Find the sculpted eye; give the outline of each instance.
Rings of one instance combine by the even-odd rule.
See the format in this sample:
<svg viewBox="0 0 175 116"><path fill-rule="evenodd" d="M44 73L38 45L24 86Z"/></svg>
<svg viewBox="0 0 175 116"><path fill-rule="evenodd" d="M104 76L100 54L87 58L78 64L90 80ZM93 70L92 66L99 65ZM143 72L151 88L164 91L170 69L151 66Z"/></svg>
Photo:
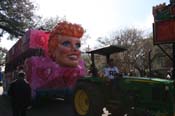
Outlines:
<svg viewBox="0 0 175 116"><path fill-rule="evenodd" d="M65 47L70 47L71 45L72 44L68 41L66 41L61 44Z"/></svg>
<svg viewBox="0 0 175 116"><path fill-rule="evenodd" d="M76 49L78 49L82 46L81 45L80 43L76 43L75 47L76 45Z"/></svg>

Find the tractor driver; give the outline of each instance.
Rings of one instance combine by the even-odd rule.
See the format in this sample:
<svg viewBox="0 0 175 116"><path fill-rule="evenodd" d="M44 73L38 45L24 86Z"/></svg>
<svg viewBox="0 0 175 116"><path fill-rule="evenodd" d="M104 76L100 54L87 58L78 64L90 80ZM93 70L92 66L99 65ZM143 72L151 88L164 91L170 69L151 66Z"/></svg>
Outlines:
<svg viewBox="0 0 175 116"><path fill-rule="evenodd" d="M109 59L107 66L107 67L104 68L104 77L107 78L107 82L108 82L112 83L110 84L112 87L112 93L115 93L115 90L118 89L119 91L119 86L118 82L119 72L118 68L115 66L114 67L114 63L113 59Z"/></svg>
<svg viewBox="0 0 175 116"><path fill-rule="evenodd" d="M113 59L109 59L108 64L107 62L107 67L104 68L104 75L107 79L108 80L114 80L115 78L119 73L119 71L117 67L113 65L115 64L114 63Z"/></svg>

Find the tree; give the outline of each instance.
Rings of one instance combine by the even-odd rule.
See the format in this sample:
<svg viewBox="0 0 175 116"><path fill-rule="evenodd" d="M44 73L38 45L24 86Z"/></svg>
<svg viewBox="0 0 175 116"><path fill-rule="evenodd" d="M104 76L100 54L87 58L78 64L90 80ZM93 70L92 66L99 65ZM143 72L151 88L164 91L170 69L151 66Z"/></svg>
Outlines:
<svg viewBox="0 0 175 116"><path fill-rule="evenodd" d="M0 66L4 66L5 64L5 56L7 52L8 51L4 48L0 47Z"/></svg>
<svg viewBox="0 0 175 116"><path fill-rule="evenodd" d="M36 23L34 28L40 29L44 30L49 31L55 26L56 26L57 23L63 20L66 20L66 17L62 17L56 16L57 17L44 18L40 18Z"/></svg>
<svg viewBox="0 0 175 116"><path fill-rule="evenodd" d="M34 20L38 18L39 17L34 14L35 7L33 3L28 0L0 0L0 37L1 37L6 33L8 33L9 37L8 39L13 39L13 37L15 37L22 36L27 28L32 27L35 25ZM0 47L0 66L4 65L5 61L5 55L7 51L5 48Z"/></svg>
<svg viewBox="0 0 175 116"><path fill-rule="evenodd" d="M140 76L145 76L146 74L147 69L148 71L149 65L149 52L153 49L152 38L146 38L142 40L137 43L136 45L132 46L130 50L129 49L130 55L131 64L140 74Z"/></svg>
<svg viewBox="0 0 175 116"><path fill-rule="evenodd" d="M173 47L171 43L166 43L168 44L161 44L155 45L154 49L151 52L151 76L156 76L161 78L165 78L167 74L167 73L169 70L172 74L171 70L173 66Z"/></svg>
<svg viewBox="0 0 175 116"><path fill-rule="evenodd" d="M34 14L35 7L33 3L28 0L1 0L0 3L0 36L4 36L2 35L7 32L8 33L12 36L20 36L24 34L25 29L29 28L29 27L33 26L34 22L34 18L38 18Z"/></svg>
<svg viewBox="0 0 175 116"><path fill-rule="evenodd" d="M140 74L142 76L146 75L145 74L145 70L148 69L148 55L150 48L151 50L153 45L151 39L146 39L144 35L144 31L133 28L126 28L126 29L114 32L112 34L110 37L110 38L105 37L104 39L102 38L98 39L98 42L102 44L102 45L111 44L115 45L122 46L128 49L126 52L119 54L115 54L114 56L117 66L124 72L129 72L137 70Z"/></svg>

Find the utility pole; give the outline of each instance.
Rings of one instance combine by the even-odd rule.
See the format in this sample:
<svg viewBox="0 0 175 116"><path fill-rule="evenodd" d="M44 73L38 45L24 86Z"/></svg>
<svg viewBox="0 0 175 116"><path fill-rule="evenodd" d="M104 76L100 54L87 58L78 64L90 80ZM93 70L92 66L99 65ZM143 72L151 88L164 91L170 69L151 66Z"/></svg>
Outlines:
<svg viewBox="0 0 175 116"><path fill-rule="evenodd" d="M173 41L172 45L173 43L172 47L173 51L172 49L173 53L172 55L173 57L173 65L172 78L174 81L175 77L175 43ZM173 6L175 5L175 0L170 0L170 5Z"/></svg>
<svg viewBox="0 0 175 116"><path fill-rule="evenodd" d="M175 43L173 43L173 48L172 46L173 50L173 65L172 78L174 81L175 77Z"/></svg>

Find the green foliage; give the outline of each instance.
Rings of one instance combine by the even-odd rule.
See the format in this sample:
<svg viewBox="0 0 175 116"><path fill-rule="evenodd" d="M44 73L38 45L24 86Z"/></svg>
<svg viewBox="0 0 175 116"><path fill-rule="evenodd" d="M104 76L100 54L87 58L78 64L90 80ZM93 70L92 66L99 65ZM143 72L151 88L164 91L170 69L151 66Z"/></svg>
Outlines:
<svg viewBox="0 0 175 116"><path fill-rule="evenodd" d="M26 29L33 26L34 18L36 18L34 14L35 7L32 2L31 2L28 0L1 0L0 3L0 30L1 28L0 36L4 36L2 35L7 32L8 33L12 36L18 36L23 35L23 34L25 30Z"/></svg>
<svg viewBox="0 0 175 116"><path fill-rule="evenodd" d="M25 30L31 27L34 27L34 19L35 21L38 16L34 15L35 7L35 5L31 2L28 0L0 0L0 37L1 37L6 33L10 36L6 39L14 39L14 37L22 36L24 34ZM5 57L7 50L4 48L0 47L0 66L4 66L5 62Z"/></svg>
<svg viewBox="0 0 175 116"><path fill-rule="evenodd" d="M40 29L44 30L49 31L55 26L56 26L57 23L63 20L66 20L65 17L62 18L58 16L54 17L46 18L42 19L42 18L39 20L38 21L36 24L36 27L34 27Z"/></svg>
<svg viewBox="0 0 175 116"><path fill-rule="evenodd" d="M5 48L0 47L0 67L5 65L5 58L7 51Z"/></svg>

